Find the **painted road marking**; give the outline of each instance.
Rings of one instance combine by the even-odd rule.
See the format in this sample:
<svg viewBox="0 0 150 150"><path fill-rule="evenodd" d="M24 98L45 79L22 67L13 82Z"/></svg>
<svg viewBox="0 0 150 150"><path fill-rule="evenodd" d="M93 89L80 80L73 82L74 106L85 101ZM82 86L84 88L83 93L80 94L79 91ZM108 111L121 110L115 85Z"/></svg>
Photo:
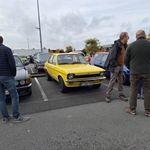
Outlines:
<svg viewBox="0 0 150 150"><path fill-rule="evenodd" d="M37 78L35 76L34 78L38 86L42 96L44 100L44 101L48 101L48 99L43 89L42 88L42 87L39 82ZM34 73L32 68L31 67L31 72Z"/></svg>

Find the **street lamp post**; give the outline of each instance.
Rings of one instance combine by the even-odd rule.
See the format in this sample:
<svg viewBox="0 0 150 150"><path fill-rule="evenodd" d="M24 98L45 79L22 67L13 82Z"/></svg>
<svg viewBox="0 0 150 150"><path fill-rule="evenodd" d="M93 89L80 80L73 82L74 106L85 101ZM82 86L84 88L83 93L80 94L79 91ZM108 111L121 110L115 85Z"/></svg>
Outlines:
<svg viewBox="0 0 150 150"><path fill-rule="evenodd" d="M42 39L41 30L40 17L39 4L38 0L37 1L37 5L38 13L38 17L39 27L35 28L38 29L39 29L40 40L41 52L43 52L42 43Z"/></svg>

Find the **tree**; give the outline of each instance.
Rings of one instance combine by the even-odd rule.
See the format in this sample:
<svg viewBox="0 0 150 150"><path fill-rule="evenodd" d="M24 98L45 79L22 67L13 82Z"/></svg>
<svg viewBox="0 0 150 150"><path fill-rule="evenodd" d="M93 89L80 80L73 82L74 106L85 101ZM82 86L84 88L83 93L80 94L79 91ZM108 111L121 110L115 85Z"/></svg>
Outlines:
<svg viewBox="0 0 150 150"><path fill-rule="evenodd" d="M148 33L147 40L150 41L150 33Z"/></svg>
<svg viewBox="0 0 150 150"><path fill-rule="evenodd" d="M100 47L100 43L98 39L94 38L95 39L87 39L85 42L85 49L87 53L95 52L99 51L103 51L101 45Z"/></svg>

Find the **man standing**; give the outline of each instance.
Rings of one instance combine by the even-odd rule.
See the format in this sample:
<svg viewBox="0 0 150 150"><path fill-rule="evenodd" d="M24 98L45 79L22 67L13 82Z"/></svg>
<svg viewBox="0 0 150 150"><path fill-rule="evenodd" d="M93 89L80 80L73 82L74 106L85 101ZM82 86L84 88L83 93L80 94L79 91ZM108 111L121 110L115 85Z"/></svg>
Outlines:
<svg viewBox="0 0 150 150"><path fill-rule="evenodd" d="M8 112L6 105L5 89L6 87L9 92L11 97L12 104L12 108L13 120L15 122L21 122L29 120L29 117L21 116L19 110L19 97L16 88L14 78L16 74L16 67L15 62L11 49L3 45L3 39L1 35L0 37L0 109L2 113L2 123L7 123L11 118Z"/></svg>
<svg viewBox="0 0 150 150"><path fill-rule="evenodd" d="M117 79L118 84L119 98L124 101L126 101L128 100L123 93L123 84L122 86L123 80L123 73L124 57L125 51L127 47L127 42L129 38L128 33L126 32L122 32L120 35L120 39L114 42L114 44L111 50L110 51L106 61L104 67L110 71L111 75L110 79L106 93L106 98L105 100L108 104L111 101L110 96L111 98L111 93L113 89L113 87Z"/></svg>
<svg viewBox="0 0 150 150"><path fill-rule="evenodd" d="M136 115L137 100L138 88L139 82L142 81L142 85L144 94L144 100L145 116L146 116L150 117L150 42L146 40L146 35L145 31L141 30L140 30L136 32L136 38L137 40L129 45L126 52L124 62L126 66L130 69L130 86L131 90L130 91L129 106L124 110L128 113L133 114L131 115Z"/></svg>

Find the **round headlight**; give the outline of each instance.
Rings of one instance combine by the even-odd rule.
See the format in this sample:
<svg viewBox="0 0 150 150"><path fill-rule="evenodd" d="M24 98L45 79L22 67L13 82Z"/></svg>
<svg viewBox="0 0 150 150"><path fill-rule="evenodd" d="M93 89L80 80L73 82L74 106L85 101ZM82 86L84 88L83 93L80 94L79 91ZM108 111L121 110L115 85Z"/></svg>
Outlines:
<svg viewBox="0 0 150 150"><path fill-rule="evenodd" d="M25 83L24 79L23 81L22 79L20 82L20 85L24 85Z"/></svg>
<svg viewBox="0 0 150 150"><path fill-rule="evenodd" d="M68 79L73 79L74 78L74 74L68 74Z"/></svg>
<svg viewBox="0 0 150 150"><path fill-rule="evenodd" d="M105 74L105 72L100 72L100 76L104 76Z"/></svg>

